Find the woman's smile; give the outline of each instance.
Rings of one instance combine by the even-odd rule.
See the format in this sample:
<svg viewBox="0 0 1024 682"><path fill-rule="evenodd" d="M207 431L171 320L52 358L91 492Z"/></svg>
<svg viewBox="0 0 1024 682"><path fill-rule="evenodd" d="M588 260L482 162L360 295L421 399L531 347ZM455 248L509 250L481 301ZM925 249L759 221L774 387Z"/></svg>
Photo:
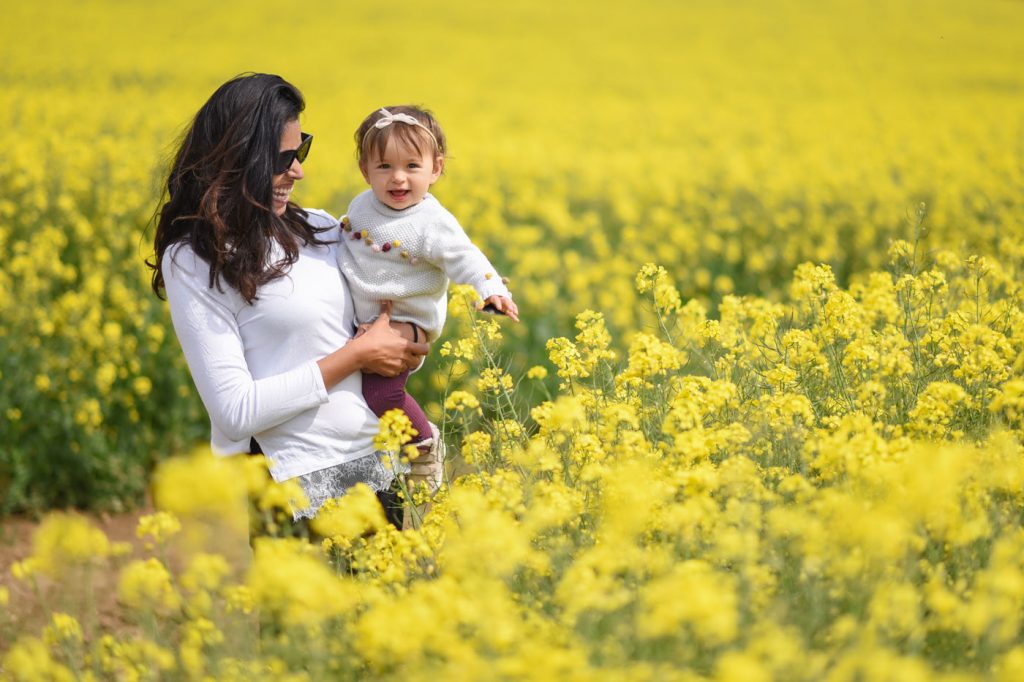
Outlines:
<svg viewBox="0 0 1024 682"><path fill-rule="evenodd" d="M272 208L274 213L279 216L284 214L296 182L304 177L301 163L296 159L286 171L274 176L272 192ZM301 143L301 132L298 120L294 119L287 122L284 128L280 145L281 151L297 149Z"/></svg>
<svg viewBox="0 0 1024 682"><path fill-rule="evenodd" d="M276 186L273 191L273 203L274 212L279 214L283 212L289 200L291 192L294 188L294 183L290 183L285 186Z"/></svg>

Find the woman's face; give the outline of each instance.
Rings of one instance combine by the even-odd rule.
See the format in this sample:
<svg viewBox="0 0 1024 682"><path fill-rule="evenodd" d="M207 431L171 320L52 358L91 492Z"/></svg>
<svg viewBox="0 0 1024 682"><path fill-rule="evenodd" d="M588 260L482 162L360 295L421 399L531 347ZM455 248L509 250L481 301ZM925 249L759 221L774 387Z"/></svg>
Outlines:
<svg viewBox="0 0 1024 682"><path fill-rule="evenodd" d="M272 204L273 212L279 216L284 214L295 182L303 178L304 174L300 162L296 159L287 171L273 176L273 197ZM280 151L297 150L301 142L301 133L298 120L292 120L285 125L280 144Z"/></svg>

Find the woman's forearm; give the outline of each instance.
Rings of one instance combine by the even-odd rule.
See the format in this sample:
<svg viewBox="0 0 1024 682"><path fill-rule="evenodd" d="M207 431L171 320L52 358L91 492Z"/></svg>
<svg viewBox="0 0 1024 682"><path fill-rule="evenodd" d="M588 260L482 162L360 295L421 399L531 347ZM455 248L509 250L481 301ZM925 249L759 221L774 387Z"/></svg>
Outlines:
<svg viewBox="0 0 1024 682"><path fill-rule="evenodd" d="M365 371L386 376L395 376L403 371L418 366L421 357L430 350L427 344L410 342L391 328L389 315L383 313L369 328L366 333L352 340L347 344L317 362L324 380L325 387L330 388L355 371Z"/></svg>
<svg viewBox="0 0 1024 682"><path fill-rule="evenodd" d="M363 370L366 362L364 348L355 340L316 362L322 374L325 387L329 389L354 372Z"/></svg>

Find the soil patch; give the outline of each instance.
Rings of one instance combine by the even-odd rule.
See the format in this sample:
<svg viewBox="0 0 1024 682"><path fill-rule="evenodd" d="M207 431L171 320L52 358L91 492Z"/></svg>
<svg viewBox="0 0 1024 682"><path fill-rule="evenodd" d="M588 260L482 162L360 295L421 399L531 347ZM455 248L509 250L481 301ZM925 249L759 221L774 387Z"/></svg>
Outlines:
<svg viewBox="0 0 1024 682"><path fill-rule="evenodd" d="M0 522L0 585L9 589L10 601L6 609L0 607L0 651L6 650L14 638L23 633L37 634L49 620L51 611L65 611L77 616L82 614L84 595L90 592L82 582L89 579L92 584L91 592L99 628L104 631L118 631L129 627L120 616L117 601L117 571L100 568L87 572L73 573L60 582L41 577L37 580L41 592L37 595L31 582L15 579L10 571L13 564L30 556L32 552L32 536L40 521L19 517L10 517ZM112 542L129 542L134 546L136 556L141 556L143 551L142 542L134 535L139 517L154 511L144 508L135 511L117 514L83 514L107 535Z"/></svg>

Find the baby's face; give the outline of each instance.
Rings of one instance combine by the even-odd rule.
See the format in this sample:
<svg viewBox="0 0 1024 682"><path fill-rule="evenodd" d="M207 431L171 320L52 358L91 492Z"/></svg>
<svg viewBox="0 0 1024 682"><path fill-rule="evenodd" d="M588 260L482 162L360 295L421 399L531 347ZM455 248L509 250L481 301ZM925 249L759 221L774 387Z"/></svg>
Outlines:
<svg viewBox="0 0 1024 682"><path fill-rule="evenodd" d="M430 151L419 152L413 147L393 137L388 143L382 156L371 156L361 170L377 199L392 209L401 210L418 204L424 197L433 183L440 177L443 167L443 158L434 156Z"/></svg>

